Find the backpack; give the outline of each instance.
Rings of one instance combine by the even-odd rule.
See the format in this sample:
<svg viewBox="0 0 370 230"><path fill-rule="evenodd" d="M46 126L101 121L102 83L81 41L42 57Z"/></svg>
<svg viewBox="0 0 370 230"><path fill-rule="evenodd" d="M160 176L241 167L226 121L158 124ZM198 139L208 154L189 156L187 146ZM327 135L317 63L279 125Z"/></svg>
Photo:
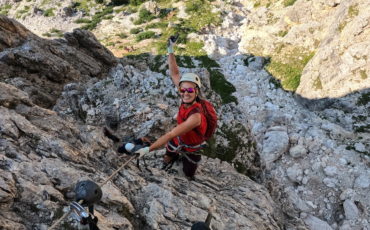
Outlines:
<svg viewBox="0 0 370 230"><path fill-rule="evenodd" d="M202 111L206 118L207 122L207 128L205 133L203 137L205 142L206 141L212 137L216 130L217 126L217 114L214 107L209 101L202 99L198 102L201 104L202 108L203 111Z"/></svg>

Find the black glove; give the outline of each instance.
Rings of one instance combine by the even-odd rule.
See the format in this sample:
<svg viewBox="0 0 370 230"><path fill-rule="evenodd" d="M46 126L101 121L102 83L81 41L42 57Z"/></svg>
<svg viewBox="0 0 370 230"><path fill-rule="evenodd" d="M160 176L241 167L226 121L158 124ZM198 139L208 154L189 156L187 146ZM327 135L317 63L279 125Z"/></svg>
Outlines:
<svg viewBox="0 0 370 230"><path fill-rule="evenodd" d="M89 229L92 230L100 230L97 225L98 219L96 216L89 215L87 218L82 218L80 223L83 225L87 225L87 224L89 225Z"/></svg>
<svg viewBox="0 0 370 230"><path fill-rule="evenodd" d="M167 52L169 53L173 53L173 51L174 53L173 48L179 36L178 34L176 35L174 35L170 36L170 37L167 42Z"/></svg>

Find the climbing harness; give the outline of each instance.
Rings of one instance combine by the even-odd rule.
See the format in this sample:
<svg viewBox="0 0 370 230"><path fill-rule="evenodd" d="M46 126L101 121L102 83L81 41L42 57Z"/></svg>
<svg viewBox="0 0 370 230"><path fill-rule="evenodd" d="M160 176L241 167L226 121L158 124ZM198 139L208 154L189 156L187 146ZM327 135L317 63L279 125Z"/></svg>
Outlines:
<svg viewBox="0 0 370 230"><path fill-rule="evenodd" d="M174 152L178 154L178 156L176 159L172 159L170 163L166 164L161 168L166 171L170 170L175 162L175 161L179 160L183 157L187 159L190 163L194 164L199 165L200 161L197 162L193 160L189 157L189 154L197 155L201 155L200 153L201 149L205 148L207 146L206 142L202 143L198 145L187 145L182 142L180 137L178 135L177 139L179 144L176 146L174 145L172 141L168 142L166 148L169 152ZM197 149L197 151L191 152L183 151L183 148L196 149Z"/></svg>

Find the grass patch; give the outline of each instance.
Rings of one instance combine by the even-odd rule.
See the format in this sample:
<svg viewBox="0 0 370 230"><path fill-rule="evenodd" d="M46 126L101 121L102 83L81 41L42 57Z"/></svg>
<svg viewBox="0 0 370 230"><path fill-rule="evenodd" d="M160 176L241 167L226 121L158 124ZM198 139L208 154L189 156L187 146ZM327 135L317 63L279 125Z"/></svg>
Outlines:
<svg viewBox="0 0 370 230"><path fill-rule="evenodd" d="M165 8L166 9L160 9L159 16L158 17L162 19L166 17L172 10L173 9L169 9Z"/></svg>
<svg viewBox="0 0 370 230"><path fill-rule="evenodd" d="M367 105L370 101L370 92L368 93L363 93L358 99L356 104L359 105Z"/></svg>
<svg viewBox="0 0 370 230"><path fill-rule="evenodd" d="M11 4L6 4L2 6L0 6L0 14L3 15L8 15L9 10L13 7L12 6Z"/></svg>
<svg viewBox="0 0 370 230"><path fill-rule="evenodd" d="M359 115L357 116L352 116L352 119L356 121L357 122L362 122L366 121L367 117L368 116Z"/></svg>
<svg viewBox="0 0 370 230"><path fill-rule="evenodd" d="M155 37L155 32L151 31L147 31L137 34L136 39L137 42L148 39Z"/></svg>
<svg viewBox="0 0 370 230"><path fill-rule="evenodd" d="M157 23L153 23L146 26L145 29L158 28L165 28L169 25L168 24L167 22L155 22Z"/></svg>
<svg viewBox="0 0 370 230"><path fill-rule="evenodd" d="M214 60L210 58L206 55L202 55L194 58L201 62L200 67L203 67L208 69L213 68L220 68L220 65Z"/></svg>
<svg viewBox="0 0 370 230"><path fill-rule="evenodd" d="M186 6L186 10L185 11L192 17L190 18L194 18L197 20L189 20L185 22L186 27L192 28L193 30L198 31L202 29L207 26L212 25L216 26L221 24L222 21L221 16L219 12L212 12L212 7L208 0L193 0L191 1L187 1L185 5Z"/></svg>
<svg viewBox="0 0 370 230"><path fill-rule="evenodd" d="M52 37L52 35L48 32L44 33L41 35L47 37Z"/></svg>
<svg viewBox="0 0 370 230"><path fill-rule="evenodd" d="M289 53L284 57L275 57L271 58L271 62L266 65L266 69L275 77L281 81L282 87L286 90L291 91L295 91L299 85L302 72L304 68L309 61L314 55L314 52L304 53L297 48L292 51L294 52Z"/></svg>
<svg viewBox="0 0 370 230"><path fill-rule="evenodd" d="M55 8L50 8L46 10L45 10L43 14L45 17L51 17L55 16L54 12Z"/></svg>
<svg viewBox="0 0 370 230"><path fill-rule="evenodd" d="M360 70L360 75L362 80L363 79L364 80L368 78L367 74L365 70Z"/></svg>
<svg viewBox="0 0 370 230"><path fill-rule="evenodd" d="M167 63L167 56L157 55L154 57L154 61L149 62L149 67L151 71L161 73L164 75L166 75L167 64L166 66L165 63ZM166 67L164 68L160 68L165 65Z"/></svg>
<svg viewBox="0 0 370 230"><path fill-rule="evenodd" d="M347 21L343 21L343 22L339 24L338 29L341 33L347 24Z"/></svg>
<svg viewBox="0 0 370 230"><path fill-rule="evenodd" d="M193 68L197 68L196 67L193 62L192 58L189 56L176 56L176 63L177 63L179 67Z"/></svg>
<svg viewBox="0 0 370 230"><path fill-rule="evenodd" d="M221 96L222 102L224 104L230 103L233 102L238 103L236 97L231 95L232 93L236 91L235 87L229 82L227 81L222 73L217 70L209 70L210 72L210 81L212 89Z"/></svg>
<svg viewBox="0 0 370 230"><path fill-rule="evenodd" d="M130 29L130 34L137 34L143 31L142 28L134 28Z"/></svg>
<svg viewBox="0 0 370 230"><path fill-rule="evenodd" d="M39 5L42 6L43 6L50 3L52 1L50 0L42 0L41 4Z"/></svg>
<svg viewBox="0 0 370 230"><path fill-rule="evenodd" d="M130 5L137 6L138 6L147 1L148 0L129 0L130 4Z"/></svg>
<svg viewBox="0 0 370 230"><path fill-rule="evenodd" d="M60 30L53 28L48 32L41 34L46 37L63 37L63 32Z"/></svg>
<svg viewBox="0 0 370 230"><path fill-rule="evenodd" d="M155 17L151 12L144 8L142 8L139 12L139 18L133 22L135 26L136 25L139 25L150 21L154 19Z"/></svg>
<svg viewBox="0 0 370 230"><path fill-rule="evenodd" d="M285 7L293 5L296 1L297 0L284 0L283 3L283 4Z"/></svg>
<svg viewBox="0 0 370 230"><path fill-rule="evenodd" d="M85 23L89 23L92 21L86 18L80 18L74 21L74 22L78 24Z"/></svg>
<svg viewBox="0 0 370 230"><path fill-rule="evenodd" d="M280 37L285 37L285 35L289 32L287 31L279 31L277 35Z"/></svg>
<svg viewBox="0 0 370 230"><path fill-rule="evenodd" d="M104 18L106 16L109 14L113 13L113 7L111 6L109 6L105 8L104 7L103 11L97 12L92 18L85 26L81 27L82 29L91 30L95 29L96 27Z"/></svg>
<svg viewBox="0 0 370 230"><path fill-rule="evenodd" d="M363 125L365 126L361 126L355 127L355 130L354 130L357 134L358 132L365 133L370 132L370 125Z"/></svg>
<svg viewBox="0 0 370 230"><path fill-rule="evenodd" d="M183 53L187 55L194 56L206 56L206 52L202 50L204 45L203 42L187 42L184 50L182 50L182 54Z"/></svg>
<svg viewBox="0 0 370 230"><path fill-rule="evenodd" d="M314 82L313 85L314 89L319 90L323 89L322 84L322 83L319 77L317 77Z"/></svg>
<svg viewBox="0 0 370 230"><path fill-rule="evenodd" d="M22 15L28 13L30 8L30 6L24 6L24 9L20 10L19 9L16 13L16 16L14 16L18 19L21 18Z"/></svg>
<svg viewBox="0 0 370 230"><path fill-rule="evenodd" d="M111 3L112 5L117 6L124 5L125 4L129 4L130 2L130 0L112 0Z"/></svg>
<svg viewBox="0 0 370 230"><path fill-rule="evenodd" d="M75 0L74 2L73 0L71 7L83 12L85 12L87 14L89 13L91 8L96 8L98 9L102 7L102 5L97 3L96 1L82 0Z"/></svg>
<svg viewBox="0 0 370 230"><path fill-rule="evenodd" d="M250 150L253 146L245 142L243 138L248 135L248 132L243 125L237 124L232 129L226 125L223 125L216 130L217 136L221 136L229 141L227 145L216 145L216 141L214 137L207 141L208 145L203 151L203 154L209 157L213 158L217 158L223 161L232 162L237 154L241 151L246 151Z"/></svg>
<svg viewBox="0 0 370 230"><path fill-rule="evenodd" d="M348 10L348 15L351 19L352 18L356 16L358 16L359 12L358 6L356 3L355 5L351 5Z"/></svg>
<svg viewBox="0 0 370 230"><path fill-rule="evenodd" d="M63 32L62 31L58 29L52 28L50 31L50 33L54 34L56 37L63 37Z"/></svg>
<svg viewBox="0 0 370 230"><path fill-rule="evenodd" d="M129 36L125 33L120 33L115 35L122 39L124 39L128 37Z"/></svg>
<svg viewBox="0 0 370 230"><path fill-rule="evenodd" d="M283 88L282 87L280 80L277 79L273 77L272 76L269 80L269 83L273 84L275 88L275 89L279 88Z"/></svg>

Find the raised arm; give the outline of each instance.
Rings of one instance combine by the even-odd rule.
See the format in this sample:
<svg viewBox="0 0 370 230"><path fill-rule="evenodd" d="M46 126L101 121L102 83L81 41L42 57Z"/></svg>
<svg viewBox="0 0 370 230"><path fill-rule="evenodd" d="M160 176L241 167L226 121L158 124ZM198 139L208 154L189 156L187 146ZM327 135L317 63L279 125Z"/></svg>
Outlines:
<svg viewBox="0 0 370 230"><path fill-rule="evenodd" d="M168 62L170 74L171 77L173 82L177 88L179 86L180 76L178 65L177 66L176 60L173 49L178 36L178 35L176 36L171 36L168 40L167 46L168 56Z"/></svg>
<svg viewBox="0 0 370 230"><path fill-rule="evenodd" d="M179 69L178 66L176 62L175 55L173 53L169 53L168 58L169 69L172 80L176 87L180 86L179 85L180 77Z"/></svg>

